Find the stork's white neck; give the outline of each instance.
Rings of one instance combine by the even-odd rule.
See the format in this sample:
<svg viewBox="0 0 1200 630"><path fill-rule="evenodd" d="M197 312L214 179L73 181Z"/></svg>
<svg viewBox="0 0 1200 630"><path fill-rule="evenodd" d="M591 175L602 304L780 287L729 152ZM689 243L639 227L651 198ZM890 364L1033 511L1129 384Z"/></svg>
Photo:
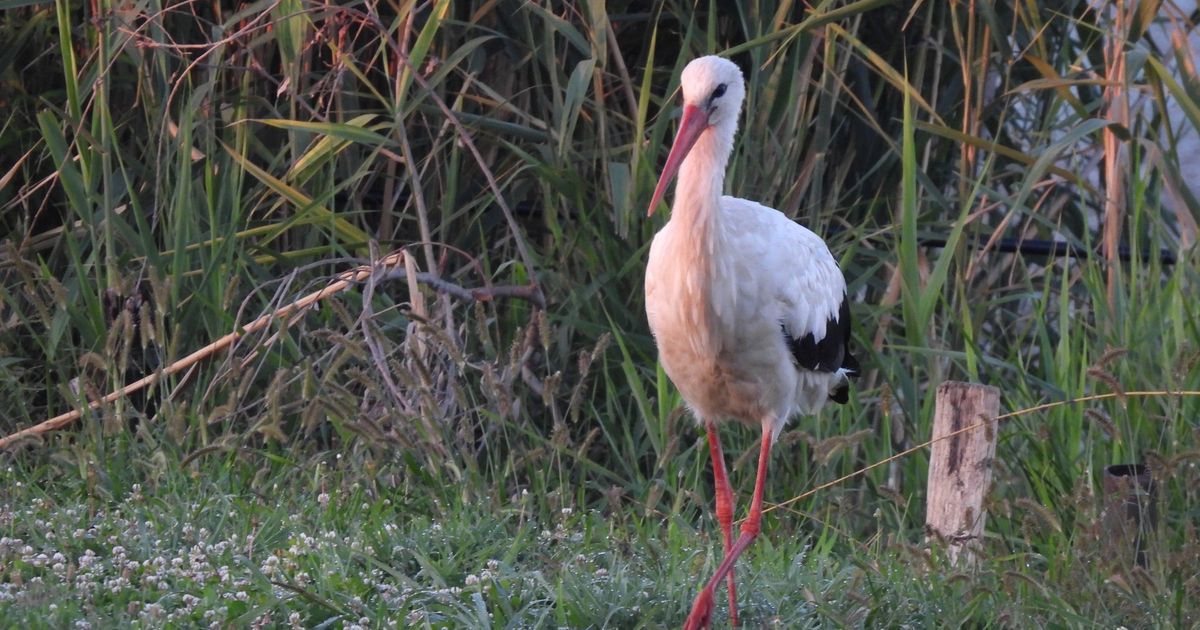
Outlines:
<svg viewBox="0 0 1200 630"><path fill-rule="evenodd" d="M724 342L729 336L737 301L736 282L731 281L727 240L728 228L723 225L724 214L721 209L721 199L726 165L732 148L733 130L716 127L705 130L680 166L670 222L677 225L675 233L685 240L675 252L680 257L672 262L684 277L680 279L683 290L680 307L691 311L696 325L694 331L695 343L708 349L714 356L720 354Z"/></svg>
<svg viewBox="0 0 1200 630"><path fill-rule="evenodd" d="M720 198L722 194L726 165L732 149L733 130L711 127L702 134L680 166L672 211L672 220L678 220L692 228L694 237L703 240L711 239L720 234Z"/></svg>

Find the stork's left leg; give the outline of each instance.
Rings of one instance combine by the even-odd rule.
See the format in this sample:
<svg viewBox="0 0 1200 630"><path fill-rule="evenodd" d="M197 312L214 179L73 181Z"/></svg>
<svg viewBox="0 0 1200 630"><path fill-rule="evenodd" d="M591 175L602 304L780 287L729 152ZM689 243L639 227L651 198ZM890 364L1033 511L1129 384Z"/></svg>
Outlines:
<svg viewBox="0 0 1200 630"><path fill-rule="evenodd" d="M732 526L734 503L732 488L727 475L717 424L709 420L705 425L708 438L713 466L716 513L723 535L723 548L726 555L730 552L733 541L732 536ZM728 590L730 622L733 627L738 625L736 580L735 579L735 570L730 568L727 585Z"/></svg>
<svg viewBox="0 0 1200 630"><path fill-rule="evenodd" d="M729 574L740 555L758 535L761 530L762 501L768 462L772 444L772 430L771 423L763 422L763 434L757 471L755 488L748 517L741 527L741 533L712 577L695 599L692 610L684 626L684 630L696 630L710 626L713 605L713 594L716 586Z"/></svg>

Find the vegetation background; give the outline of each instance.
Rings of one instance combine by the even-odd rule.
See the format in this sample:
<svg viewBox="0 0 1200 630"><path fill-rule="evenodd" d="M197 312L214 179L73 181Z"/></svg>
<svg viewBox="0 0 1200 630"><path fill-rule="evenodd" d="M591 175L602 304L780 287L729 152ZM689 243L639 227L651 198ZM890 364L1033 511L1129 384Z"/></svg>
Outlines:
<svg viewBox="0 0 1200 630"><path fill-rule="evenodd" d="M849 278L858 350L866 369L848 406L795 422L776 449L767 497L778 504L927 440L936 385L948 378L990 383L1004 392L983 562L971 573L954 569L924 543L925 450L774 509L738 574L747 626L1192 626L1200 621L1200 426L1192 391L1200 389L1194 145L1200 125L1196 6L1150 0L1022 2L697 2L453 0L213 2L0 0L0 434L14 433L166 366L388 251L404 249L403 264L241 338L231 348L54 432L17 441L0 456L0 619L13 626L623 627L676 625L720 555L706 448L660 369L644 319L640 286L647 246L663 218L644 219L644 207L673 131L679 69L697 54L726 53L745 70L749 94L726 188L773 205L826 237ZM1142 565L1113 538L1100 481L1106 465L1145 462L1154 476L1157 513ZM723 435L744 506L753 470L756 436L733 426ZM1033 409L1095 393L1119 396Z"/></svg>

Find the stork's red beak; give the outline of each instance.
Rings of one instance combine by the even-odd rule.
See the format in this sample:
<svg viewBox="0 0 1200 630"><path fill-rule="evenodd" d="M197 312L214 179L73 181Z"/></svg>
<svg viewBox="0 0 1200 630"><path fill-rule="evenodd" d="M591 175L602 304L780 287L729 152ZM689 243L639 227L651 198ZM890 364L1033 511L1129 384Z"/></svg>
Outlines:
<svg viewBox="0 0 1200 630"><path fill-rule="evenodd" d="M663 198L667 187L675 177L684 159L693 147L703 131L709 127L708 115L698 107L691 105L685 105L679 129L655 190L646 216L651 216Z"/></svg>

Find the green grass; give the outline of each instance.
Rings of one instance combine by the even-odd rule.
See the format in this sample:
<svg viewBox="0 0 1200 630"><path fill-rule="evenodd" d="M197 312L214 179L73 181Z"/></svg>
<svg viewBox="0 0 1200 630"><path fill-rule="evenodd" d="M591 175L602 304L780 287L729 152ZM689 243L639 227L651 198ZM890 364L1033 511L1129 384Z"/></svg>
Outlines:
<svg viewBox="0 0 1200 630"><path fill-rule="evenodd" d="M951 378L999 386L1004 413L1100 392L1200 389L1195 197L1180 159L1200 123L1195 70L1167 68L1190 52L1144 34L1155 3L1140 3L1123 40L1127 80L1145 103L1126 124L1108 118L1101 78L1111 74L1102 50L1115 22L1086 3L922 3L910 10L884 2L691 3L446 1L331 5L295 0L238 5L0 3L0 239L0 434L25 428L163 367L381 253L405 247L415 270L464 287L537 283L549 307L518 299L469 302L390 278L368 282L243 339L227 352L1 455L0 619L35 625L166 623L243 626L269 613L272 624L322 625L479 625L611 627L677 625L717 555L707 448L660 368L644 321L641 286L647 247L662 218L643 211L671 138L679 69L696 54L726 50L745 71L749 96L726 185L734 194L767 201L825 236L848 276L857 352L865 367L850 404L792 424L775 450L766 498L777 504L927 440L937 384ZM1197 523L1200 399L1162 395L1097 400L1013 416L1001 425L982 566L969 576L947 566L923 540L926 453L917 452L773 511L739 571L747 624L874 627L908 625L1188 626L1200 622ZM1103 467L1145 461L1156 480L1159 517L1144 568L1105 547ZM722 434L741 506L748 500L758 437L732 425ZM1121 192L1120 241L1137 255L1168 249L1178 260L1104 261L1105 194ZM1093 256L1049 258L998 252L990 238L1061 239ZM206 568L151 583L157 557L186 561L194 545L217 545ZM1119 177L1101 181L1105 132L1124 150ZM1183 33L1195 24L1160 7L1158 23ZM262 569L272 555L286 568L272 579Z"/></svg>
<svg viewBox="0 0 1200 630"><path fill-rule="evenodd" d="M7 508L0 515L0 558L7 572L0 589L0 617L13 624L56 628L83 620L95 627L182 625L340 627L650 627L672 626L687 612L698 575L712 570L719 559L714 523L681 515L640 517L619 502L586 506L518 491L510 496L474 496L468 488L411 483L403 470L387 465L370 477L332 454L304 469L268 452L206 456L185 468L128 460L138 447L122 443L108 463L88 462L86 475L71 475L51 464L34 470L9 466L5 476L18 480L3 492ZM996 552L972 574L953 570L942 559L906 542L877 514L875 529L853 541L834 529L807 524L798 535L780 516L770 518L763 539L750 550L739 574L743 618L748 627L953 625L1046 626L1185 626L1195 620L1193 605L1172 596L1175 586L1160 572L1096 574L1102 562L1100 544L1084 536L1049 556L1024 547L1003 552L998 540L987 545ZM1029 529L1045 528L1035 510L1016 510ZM1200 549L1192 541L1190 563Z"/></svg>

